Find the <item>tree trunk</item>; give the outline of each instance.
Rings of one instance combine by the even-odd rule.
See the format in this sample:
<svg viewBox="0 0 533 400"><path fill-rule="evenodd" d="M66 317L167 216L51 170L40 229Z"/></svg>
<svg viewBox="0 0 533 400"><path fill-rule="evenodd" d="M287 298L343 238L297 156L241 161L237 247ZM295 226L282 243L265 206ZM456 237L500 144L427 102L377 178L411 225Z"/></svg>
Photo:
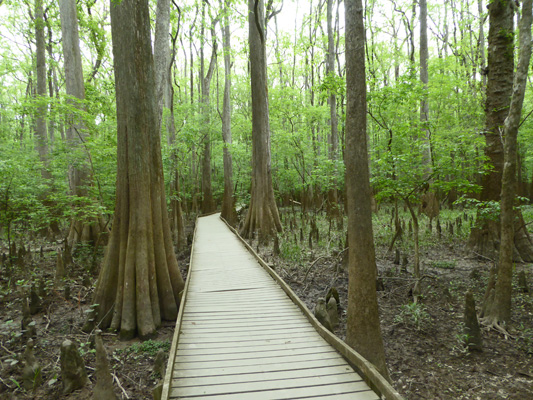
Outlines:
<svg viewBox="0 0 533 400"><path fill-rule="evenodd" d="M171 78L171 72L173 60L175 56L175 39L173 43L172 58L170 52L169 40L170 30L170 0L158 0L157 5L155 37L154 38L154 57L156 88L157 114L158 122L162 134L164 108L169 110L165 120L165 125L167 132L167 138L171 151L172 168L170 190L171 190L170 213L170 227L176 242L179 249L183 248L186 244L185 230L181 205L179 198L179 178L177 168L177 159L173 145L174 146L176 139L176 131L174 119L173 104L173 90Z"/></svg>
<svg viewBox="0 0 533 400"><path fill-rule="evenodd" d="M492 168L482 179L482 191L480 201L499 201L500 199L504 161L504 151L502 138L504 121L508 114L513 84L514 62L514 29L513 25L514 3L500 0L488 3L489 15L488 56L488 70L486 94L486 123L485 132L486 144L485 153ZM475 252L484 256L496 258L500 240L500 228L499 221L482 220L478 217L475 228L471 230L469 244ZM522 260L528 262L533 262L533 244L526 230L517 226L514 239L516 260ZM522 219L521 212L517 209L515 222Z"/></svg>
<svg viewBox="0 0 533 400"><path fill-rule="evenodd" d="M390 380L386 364L380 326L376 290L376 267L372 225L369 174L367 147L366 118L366 102L365 55L364 51L365 33L361 0L345 0L346 46L346 77L347 81L346 136L346 149L345 153L348 226L349 268L348 313L346 342L372 363L385 378Z"/></svg>
<svg viewBox="0 0 533 400"><path fill-rule="evenodd" d="M485 42L484 25L483 0L478 0L479 27L479 48L480 66L482 69L485 68L486 59L485 54ZM485 90L487 83L487 77L486 73L481 73L482 79L482 89Z"/></svg>
<svg viewBox="0 0 533 400"><path fill-rule="evenodd" d="M330 134L328 137L329 159L334 164L333 175L333 187L329 188L328 195L327 209L330 217L339 217L341 213L338 203L337 176L337 169L336 164L338 156L338 129L337 106L336 95L331 87L331 92L328 98L328 102L330 110ZM331 77L335 77L335 53L333 21L333 0L327 0L327 28L328 42L326 62L327 75Z"/></svg>
<svg viewBox="0 0 533 400"><path fill-rule="evenodd" d="M272 186L270 140L269 112L267 84L266 55L264 5L264 0L248 0L249 10L249 41L252 102L252 166L251 199L249 208L242 231L243 236L250 237L254 232L258 231L261 240L266 240L277 231L281 232L282 228Z"/></svg>
<svg viewBox="0 0 533 400"><path fill-rule="evenodd" d="M169 40L170 20L170 0L157 0L156 21L154 41L154 59L156 87L157 115L160 127L162 119L166 89L168 81L170 54Z"/></svg>
<svg viewBox="0 0 533 400"><path fill-rule="evenodd" d="M508 115L505 120L503 133L505 138L504 151L504 163L501 192L501 238L497 276L494 299L486 317L490 323L509 323L511 318L512 277L513 263L515 213L514 211L516 187L517 141L518 130L527 81L528 71L531 55L531 26L533 17L532 12L532 0L523 0L522 17L520 23L520 57L515 77L512 97Z"/></svg>
<svg viewBox="0 0 533 400"><path fill-rule="evenodd" d="M83 102L85 98L82 63L79 45L79 37L76 4L76 0L59 0L62 35L62 40L64 59L66 94L70 96L67 100L69 104L79 110L84 111ZM101 215L87 218L83 214L83 206L75 210L76 217L72 219L67 240L71 246L79 242L83 242L97 244L100 233L105 230L105 224ZM69 181L71 193L76 199L76 203L85 204L89 199L88 188L94 184L90 171L87 158L85 156L81 162L69 165ZM82 119L73 115L68 115L66 136L68 148L73 153L85 153L84 143L87 137L85 124Z"/></svg>
<svg viewBox="0 0 533 400"><path fill-rule="evenodd" d="M426 170L427 177L431 176L432 169L431 150L428 126L429 117L428 86L429 77L428 72L428 51L427 28L427 4L426 0L419 0L420 10L420 79L424 92L420 104L420 118L422 134L420 139L423 143L422 151L423 151L422 159Z"/></svg>
<svg viewBox="0 0 533 400"><path fill-rule="evenodd" d="M36 148L38 152L40 160L43 165L41 172L42 178L49 181L52 177L49 170L47 127L46 123L47 107L44 100L47 94L46 83L46 67L45 44L44 25L43 4L43 0L35 0L35 23L36 57L37 95L40 99L40 103L37 108L37 116L35 122L35 131L37 142Z"/></svg>
<svg viewBox="0 0 533 400"><path fill-rule="evenodd" d="M44 197L53 192L53 178L50 171L47 124L48 112L48 106L46 101L47 93L46 83L47 79L46 64L46 53L44 28L45 26L43 6L43 0L35 0L35 30L36 52L36 65L37 87L36 96L39 102L36 111L35 125L36 149L42 164L41 171L41 176L48 188L48 194ZM51 212L51 218L47 228L49 233L56 236L60 231L57 220L57 216L53 214L54 202L48 198L44 198L43 203Z"/></svg>
<svg viewBox="0 0 533 400"><path fill-rule="evenodd" d="M237 223L237 215L235 209L235 201L233 191L232 160L231 149L232 140L231 131L231 100L230 96L231 86L231 55L230 32L229 14L230 10L228 0L224 0L223 36L225 79L224 90L222 120L222 134L224 142L223 156L224 170L224 191L221 215L230 225L235 226Z"/></svg>
<svg viewBox="0 0 533 400"><path fill-rule="evenodd" d="M111 21L117 105L117 126L118 148L116 204L113 226L94 296L94 303L98 305L98 322L103 329L109 327L120 332L121 338L130 338L136 334L143 338L153 336L162 319L173 320L177 317L179 292L183 289L184 285L173 249L166 206L155 94L155 81L151 48L148 0L124 0L118 4L111 2Z"/></svg>
<svg viewBox="0 0 533 400"><path fill-rule="evenodd" d="M201 44L200 50L201 62L200 74L201 94L201 105L202 123L204 127L202 166L202 179L201 183L203 196L202 203L202 213L209 213L215 211L216 207L212 192L211 179L211 129L210 106L210 85L216 62L216 56L217 44L216 37L214 30L215 21L211 21L211 34L213 43L213 47L210 61L207 73L204 76L204 54L205 10L206 5L202 2L202 11Z"/></svg>

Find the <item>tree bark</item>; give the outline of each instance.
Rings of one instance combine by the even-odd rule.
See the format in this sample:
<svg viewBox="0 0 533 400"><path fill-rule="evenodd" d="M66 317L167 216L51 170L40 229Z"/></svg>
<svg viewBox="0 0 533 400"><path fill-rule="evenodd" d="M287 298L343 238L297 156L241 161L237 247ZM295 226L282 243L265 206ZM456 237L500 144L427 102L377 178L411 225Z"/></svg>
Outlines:
<svg viewBox="0 0 533 400"><path fill-rule="evenodd" d="M522 17L520 23L520 58L514 80L513 91L508 115L505 120L503 132L505 140L504 149L504 162L501 191L501 237L497 277L493 302L487 317L491 323L500 323L509 324L511 317L512 277L513 263L515 212L514 212L516 188L517 142L518 130L525 93L531 54L531 26L533 17L532 10L532 0L523 0Z"/></svg>
<svg viewBox="0 0 533 400"><path fill-rule="evenodd" d="M58 235L60 231L57 220L57 216L53 211L54 202L48 198L49 194L53 192L53 178L50 170L47 122L48 117L47 90L46 53L44 28L45 24L43 6L43 0L35 0L35 30L36 52L36 70L37 84L36 97L38 102L36 110L35 127L36 149L42 164L41 169L41 176L47 187L48 193L44 196L43 203L49 210L51 214L49 225L46 229L53 235Z"/></svg>
<svg viewBox="0 0 533 400"><path fill-rule="evenodd" d="M156 88L157 114L159 130L162 134L163 125L167 131L167 140L171 150L172 169L170 187L171 193L170 210L170 227L176 242L179 249L183 248L186 244L185 229L181 204L179 197L179 174L177 168L177 159L174 148L176 140L176 132L173 108L173 99L174 93L171 78L171 73L172 65L176 50L174 41L171 56L169 43L170 27L170 0L158 0L157 4L155 36L154 39L154 57ZM165 125L163 123L164 108L170 112L165 116Z"/></svg>
<svg viewBox="0 0 533 400"><path fill-rule="evenodd" d="M215 211L216 207L212 192L211 179L211 128L210 105L210 86L216 62L216 57L217 45L216 36L214 30L215 21L211 20L211 35L213 43L213 47L210 61L208 69L204 76L204 59L205 15L205 1L202 5L202 17L200 57L201 57L200 79L201 89L201 109L203 129L204 134L203 139L202 174L202 191L203 195L202 204L202 213L209 213Z"/></svg>
<svg viewBox="0 0 533 400"><path fill-rule="evenodd" d="M480 64L481 68L485 68L486 59L485 54L485 44L484 23L483 0L478 0L479 27L479 48ZM483 91L486 87L487 83L487 75L484 73L482 73L482 85Z"/></svg>
<svg viewBox="0 0 533 400"><path fill-rule="evenodd" d="M420 119L422 131L422 135L420 139L423 143L423 161L428 177L431 173L432 168L431 163L431 151L429 135L429 131L427 126L429 119L428 85L429 80L428 67L428 56L427 23L427 0L419 0L420 10L420 80L424 91L420 103Z"/></svg>
<svg viewBox="0 0 533 400"><path fill-rule="evenodd" d="M509 108L513 86L514 60L514 2L495 0L488 3L489 15L488 53L488 69L486 93L486 121L485 134L486 144L485 153L492 168L482 179L481 201L500 201L504 163L503 128L505 119L509 113ZM469 245L475 252L484 256L496 258L500 241L500 221L484 220L477 219L476 226L471 230ZM516 228L514 240L515 260L522 260L528 262L533 262L533 244L526 229L518 222L523 219L519 210L515 219Z"/></svg>
<svg viewBox="0 0 533 400"><path fill-rule="evenodd" d="M349 274L347 330L346 342L376 366L377 370L386 378L390 380L386 364L379 319L379 314L376 291L376 269L372 224L366 126L366 92L365 69L365 30L363 20L363 8L360 0L345 0L346 46L346 73L347 85L346 130L346 148L345 155L348 226Z"/></svg>
<svg viewBox="0 0 533 400"><path fill-rule="evenodd" d="M336 164L338 156L338 132L337 101L336 96L332 89L328 98L328 102L330 110L330 134L328 137L328 153L330 161L334 164L333 177L333 183L334 187L330 188L328 192L328 208L327 206L328 214L332 217L340 217L340 208L338 204L338 191L336 185L336 179L337 171ZM332 78L335 74L335 48L334 39L333 16L333 0L327 0L327 30L328 42L326 62L326 74Z"/></svg>
<svg viewBox="0 0 533 400"><path fill-rule="evenodd" d="M231 87L231 53L230 30L229 15L230 9L228 0L222 0L224 9L223 28L224 68L225 78L223 102L222 123L222 133L224 144L223 154L224 176L224 190L221 215L230 225L235 226L237 223L237 215L235 209L235 201L233 191L233 172L231 149L232 142L231 127L231 99L230 95Z"/></svg>
<svg viewBox="0 0 533 400"><path fill-rule="evenodd" d="M118 148L116 204L113 226L94 296L94 303L98 305L97 321L103 329L109 327L120 332L121 338L127 339L137 334L142 338L151 337L163 319L172 321L177 317L179 292L183 289L184 285L173 249L165 199L159 132L157 125L157 106L155 96L155 82L151 45L148 0L124 0L119 3L111 1L111 21L117 105L117 126Z"/></svg>
<svg viewBox="0 0 533 400"><path fill-rule="evenodd" d="M37 108L37 116L35 122L35 131L37 142L36 148L38 152L40 160L43 165L41 172L42 178L49 181L52 177L48 168L49 164L48 155L48 143L46 117L47 113L47 106L44 100L47 94L46 83L46 67L45 44L44 23L43 0L35 0L35 28L36 50L36 65L37 87L36 95L41 103Z"/></svg>
<svg viewBox="0 0 533 400"><path fill-rule="evenodd" d="M66 93L69 97L66 102L81 111L85 110L83 103L85 99L85 93L82 64L79 43L79 36L76 4L75 0L59 0L62 35L62 40L64 59ZM77 207L76 217L72 219L67 240L71 246L79 242L83 242L96 244L100 234L106 229L101 215L88 217L83 215L83 207ZM88 188L93 186L93 181L86 156L81 161L69 166L69 182L71 194L77 199L76 203L80 202L85 203L90 200ZM69 115L67 119L67 126L66 137L69 150L74 153L85 153L84 145L87 135L85 123L79 116Z"/></svg>
<svg viewBox="0 0 533 400"><path fill-rule="evenodd" d="M161 126L164 105L165 93L168 81L170 54L169 40L170 24L170 0L157 0L156 18L156 22L154 40L154 58L156 89L157 113L159 124L157 125Z"/></svg>
<svg viewBox="0 0 533 400"><path fill-rule="evenodd" d="M269 110L267 84L266 55L264 5L264 0L248 0L249 42L252 102L252 174L250 206L242 230L242 236L251 237L254 232L258 232L261 240L266 240L277 231L281 232L282 228L272 186L270 140Z"/></svg>

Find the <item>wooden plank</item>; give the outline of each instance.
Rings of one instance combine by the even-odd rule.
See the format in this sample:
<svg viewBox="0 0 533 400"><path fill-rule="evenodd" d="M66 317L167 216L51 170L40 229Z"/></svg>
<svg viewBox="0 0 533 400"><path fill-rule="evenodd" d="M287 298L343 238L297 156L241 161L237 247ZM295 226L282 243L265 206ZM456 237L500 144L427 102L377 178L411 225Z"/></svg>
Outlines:
<svg viewBox="0 0 533 400"><path fill-rule="evenodd" d="M283 320L281 321L268 321L265 323L259 323L260 320L254 320L255 323L250 323L243 319L243 323L239 325L232 325L230 324L217 326L216 324L208 326L204 325L198 325L193 322L187 322L182 325L182 330L203 333L213 332L217 333L240 332L247 332L261 330L267 331L276 329L277 330L284 329L289 330L302 328L307 326L304 322L300 321Z"/></svg>
<svg viewBox="0 0 533 400"><path fill-rule="evenodd" d="M326 344L318 346L314 346L302 348L288 348L284 349L263 351L250 349L248 352L238 352L232 353L230 350L228 353L220 354L182 354L178 351L179 362L184 363L198 361L207 361L215 363L219 361L224 361L233 360L238 364L239 359L240 360L256 359L255 360L279 357L282 356L303 356L323 352L327 352L332 348Z"/></svg>
<svg viewBox="0 0 533 400"><path fill-rule="evenodd" d="M232 313L248 311L265 310L272 310L281 315L286 310L298 310L295 306L284 299L267 302L266 303L260 302L245 303L243 302L236 302L232 305L227 303L225 304L197 305L187 305L186 312L187 314L199 312L219 312Z"/></svg>
<svg viewBox="0 0 533 400"><path fill-rule="evenodd" d="M230 391L226 393L219 393L211 396L201 393L182 394L180 388L172 388L170 398L179 398L183 399L196 398L211 398L219 400L285 400L310 398L327 395L332 399L337 399L339 394L352 393L355 400L364 399L374 400L379 399L376 394L372 392L368 394L364 393L370 391L364 382L349 382L318 385L309 385L309 382L300 382L301 386L293 386L280 384L274 389L267 386L253 385L241 388L240 391Z"/></svg>
<svg viewBox="0 0 533 400"><path fill-rule="evenodd" d="M188 317L183 319L183 324L193 324L197 326L208 327L216 327L249 325L250 323L265 324L270 324L287 321L292 322L301 322L301 316L285 316L281 317L271 316L266 316L262 317L259 315L254 315L247 318L240 316L235 316L231 318L221 318L217 319L201 318Z"/></svg>
<svg viewBox="0 0 533 400"><path fill-rule="evenodd" d="M211 334L206 337L199 337L193 334L184 334L180 333L180 343L217 343L248 342L255 342L273 340L280 337L280 334L260 335L255 335L246 338L233 336L227 337L213 337ZM287 334L283 336L285 340L289 340L295 338L309 337L312 338L316 337L316 333L311 328L304 331L299 331L296 333Z"/></svg>
<svg viewBox="0 0 533 400"><path fill-rule="evenodd" d="M210 355L227 354L229 355L254 352L258 353L269 352L290 351L296 349L311 349L321 345L319 341L313 342L291 343L269 344L265 346L244 347L242 346L228 346L216 348L197 348L193 347L185 348L179 347L179 353L181 357L189 355Z"/></svg>
<svg viewBox="0 0 533 400"><path fill-rule="evenodd" d="M241 302L245 301L253 303L254 302L264 302L284 300L289 300L287 296L283 294L275 294L273 293L260 295L247 293L241 296L236 295L236 293L232 293L226 298L221 297L223 296L218 295L210 297L208 296L202 296L202 293L198 293L196 296L197 298L190 301L190 305L207 305L212 304L213 301L216 301L220 304L232 304Z"/></svg>
<svg viewBox="0 0 533 400"><path fill-rule="evenodd" d="M247 334L255 332L268 332L273 330L280 331L278 330L293 331L309 326L302 322L289 322L291 321L283 323L273 323L265 325L253 324L238 326L202 327L190 324L182 324L182 332L187 333L194 333L204 334L208 333L223 334L228 334L234 336L231 334Z"/></svg>
<svg viewBox="0 0 533 400"><path fill-rule="evenodd" d="M263 381L283 380L299 378L319 378L325 376L351 373L354 381L362 380L350 367L345 364L341 366L326 366L322 365L316 368L294 369L275 371L265 371L260 373L228 374L212 376L208 379L204 376L200 377L174 377L172 385L175 387L191 387L207 385L216 385L238 383L247 383Z"/></svg>
<svg viewBox="0 0 533 400"><path fill-rule="evenodd" d="M183 369L201 369L224 368L236 366L246 366L267 365L309 361L330 358L338 355L338 353L331 349L326 351L316 352L311 354L299 355L283 355L278 357L250 359L242 359L237 363L233 360L208 360L184 361L177 355L174 366L174 370Z"/></svg>
<svg viewBox="0 0 533 400"><path fill-rule="evenodd" d="M267 372L279 372L302 369L308 369L346 366L345 360L337 354L332 354L331 356L318 358L313 360L297 361L292 361L260 364L243 366L239 365L235 365L227 367L199 368L175 369L174 378L182 378L186 377L195 378L200 378L208 380L213 377L229 375L236 375L259 374Z"/></svg>
<svg viewBox="0 0 533 400"><path fill-rule="evenodd" d="M262 324L269 324L281 321L308 321L301 314L291 315L286 315L284 314L280 316L269 316L253 315L246 318L242 317L238 318L217 320L207 319L198 319L193 316L182 319L184 324L193 324L199 326L204 326L208 327L213 326L215 327L229 325L233 326L246 325L251 323Z"/></svg>
<svg viewBox="0 0 533 400"><path fill-rule="evenodd" d="M259 350L273 346L299 346L302 344L318 345L323 343L320 338L312 337L306 337L290 340L283 339L279 340L259 341L249 343L251 342L233 342L230 346L235 349L242 348L248 348L252 347ZM180 351L192 349L199 351L206 349L227 349L229 345L220 343L209 343L205 344L191 343L179 343L178 350Z"/></svg>
<svg viewBox="0 0 533 400"><path fill-rule="evenodd" d="M192 347L197 348L214 348L227 347L229 344L233 347L248 347L255 346L259 347L271 344L293 342L291 343L312 342L316 340L316 334L312 333L300 335L298 337L294 337L290 339L286 338L272 338L265 340L250 340L246 341L238 340L224 343L219 341L201 342L192 340L190 341L180 341L178 348L183 349Z"/></svg>
<svg viewBox="0 0 533 400"><path fill-rule="evenodd" d="M277 337L284 337L288 339L292 337L298 337L302 335L300 334L313 332L312 327L308 327L292 332L288 332L282 329L264 332L250 333L222 333L216 334L210 333L204 334L189 330L182 329L180 333L183 339L186 343L188 338L195 339L199 342L206 341L206 339L223 342L230 341L237 341L264 340L273 339Z"/></svg>
<svg viewBox="0 0 533 400"><path fill-rule="evenodd" d="M242 382L233 382L217 384L212 384L209 382L200 383L195 386L177 386L179 395L183 397L199 395L207 396L236 393L241 392L255 392L269 390L283 390L295 388L302 388L315 387L318 385L330 385L334 388L335 385L342 384L351 384L358 385L357 388L361 389L365 389L364 384L361 379L353 372L345 372L338 374L285 378L280 375L277 379L267 380L245 380ZM177 384L181 381L176 379L173 383ZM256 378L261 378L258 374Z"/></svg>
<svg viewBox="0 0 533 400"><path fill-rule="evenodd" d="M278 315L283 314L286 312L298 312L297 308L290 304L280 305L274 309L272 307L268 307L268 305L244 305L241 307L236 307L233 309L229 309L213 304L212 306L192 307L186 307L185 311L185 315L189 315L195 313L223 313L227 315L237 314L241 314L245 312L268 312L269 314Z"/></svg>

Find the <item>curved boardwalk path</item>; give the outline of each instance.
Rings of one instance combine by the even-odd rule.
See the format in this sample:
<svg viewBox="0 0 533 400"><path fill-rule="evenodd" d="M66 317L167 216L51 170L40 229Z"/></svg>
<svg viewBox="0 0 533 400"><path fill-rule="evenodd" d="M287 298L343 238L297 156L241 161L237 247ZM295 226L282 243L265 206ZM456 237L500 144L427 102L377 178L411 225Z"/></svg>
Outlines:
<svg viewBox="0 0 533 400"><path fill-rule="evenodd" d="M198 218L193 246L189 275L178 320L163 389L163 399L238 399L251 400L274 399L338 399L374 400L380 398L333 347L324 340L300 309L220 218L219 214Z"/></svg>

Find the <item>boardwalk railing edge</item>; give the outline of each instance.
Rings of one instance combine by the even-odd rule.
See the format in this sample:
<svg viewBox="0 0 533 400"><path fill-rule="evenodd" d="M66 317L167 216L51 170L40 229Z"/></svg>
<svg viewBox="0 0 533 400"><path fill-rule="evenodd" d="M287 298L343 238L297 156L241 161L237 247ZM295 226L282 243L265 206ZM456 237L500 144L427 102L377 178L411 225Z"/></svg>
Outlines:
<svg viewBox="0 0 533 400"><path fill-rule="evenodd" d="M300 309L319 334L323 338L338 351L355 370L360 374L367 384L383 398L387 400L404 400L403 398L369 361L328 330L318 321L307 307L290 287L257 253L240 235L237 230L228 223L224 218L220 217L221 219L251 253L259 263L281 287L290 298Z"/></svg>
<svg viewBox="0 0 533 400"><path fill-rule="evenodd" d="M189 286L192 263L192 259L194 252L194 248L196 235L196 231L198 224L198 216L196 219L193 237L193 241L191 247L189 266L185 287L184 287L180 301L179 310L176 322L175 329L171 346L165 374L163 382L163 386L161 400L168 400L170 395L170 391L178 343L186 300L187 300L187 294Z"/></svg>

